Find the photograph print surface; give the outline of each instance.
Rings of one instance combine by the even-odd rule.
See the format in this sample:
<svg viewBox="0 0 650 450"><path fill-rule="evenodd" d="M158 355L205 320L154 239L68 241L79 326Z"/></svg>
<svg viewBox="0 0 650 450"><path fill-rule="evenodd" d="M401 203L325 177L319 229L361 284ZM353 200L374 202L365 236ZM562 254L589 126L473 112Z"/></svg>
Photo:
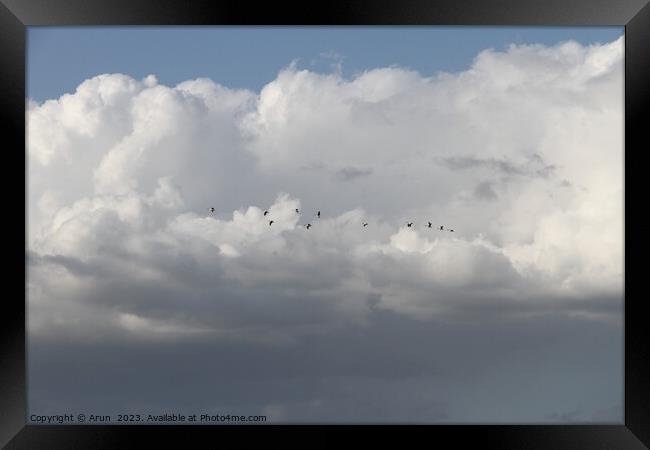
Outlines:
<svg viewBox="0 0 650 450"><path fill-rule="evenodd" d="M28 28L27 164L28 260L27 293L28 422L53 424L63 414L94 416L98 423L117 423L132 414L141 423L252 423L623 423L623 66L623 28L357 27L148 27Z"/></svg>

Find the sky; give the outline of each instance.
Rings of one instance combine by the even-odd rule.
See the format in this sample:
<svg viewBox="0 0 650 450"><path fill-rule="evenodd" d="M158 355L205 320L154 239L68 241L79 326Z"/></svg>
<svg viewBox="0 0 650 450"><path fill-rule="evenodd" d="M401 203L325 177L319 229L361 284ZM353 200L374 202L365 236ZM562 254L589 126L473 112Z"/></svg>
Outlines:
<svg viewBox="0 0 650 450"><path fill-rule="evenodd" d="M231 88L244 88L258 91L291 61L297 60L299 67L322 72L341 62L343 74L349 76L368 69L397 65L430 75L439 71L456 72L468 69L477 53L485 49L503 50L510 44L536 43L550 45L571 39L583 44L610 42L623 34L623 27L455 27L447 26L425 27L416 26L402 27L211 27L207 26L179 27L114 27L28 27L27 82L28 97L41 102L74 91L82 81L102 73L124 73L139 79L154 73L162 84L171 85L199 77L206 77Z"/></svg>
<svg viewBox="0 0 650 450"><path fill-rule="evenodd" d="M623 423L623 42L621 28L444 28L316 29L180 29L29 28L28 40L27 150L28 154L28 414L117 413L263 414L273 423Z"/></svg>

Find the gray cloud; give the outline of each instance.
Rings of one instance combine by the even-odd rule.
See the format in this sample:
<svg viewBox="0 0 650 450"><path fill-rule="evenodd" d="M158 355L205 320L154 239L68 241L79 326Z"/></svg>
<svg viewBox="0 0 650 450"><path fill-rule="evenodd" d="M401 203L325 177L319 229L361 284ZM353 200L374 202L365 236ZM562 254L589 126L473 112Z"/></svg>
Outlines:
<svg viewBox="0 0 650 450"><path fill-rule="evenodd" d="M346 167L341 169L336 172L336 178L341 181L351 181L362 177L366 177L372 174L373 170L369 168L365 169L358 168L352 167Z"/></svg>
<svg viewBox="0 0 650 450"><path fill-rule="evenodd" d="M326 169L326 165L320 162L315 162L317 163L312 163L308 165L302 166L301 169L307 171L321 171Z"/></svg>
<svg viewBox="0 0 650 450"><path fill-rule="evenodd" d="M490 158L481 158L470 156L457 156L437 159L444 166L455 171L473 169L487 169L497 174L508 176L522 176L534 178L541 178L545 179L553 176L556 170L556 166L551 164L546 164L539 154L532 154L526 163L520 164L515 164L504 159Z"/></svg>
<svg viewBox="0 0 650 450"><path fill-rule="evenodd" d="M460 170L478 168L486 168L484 167L495 169L507 175L522 175L526 173L514 165L505 161L501 161L493 158L488 159L484 159L468 156L464 156L460 157L448 157L440 160L445 166L453 170Z"/></svg>
<svg viewBox="0 0 650 450"><path fill-rule="evenodd" d="M499 197L494 190L493 183L489 182L480 182L475 188L474 193L477 198L484 200L495 200Z"/></svg>
<svg viewBox="0 0 650 450"><path fill-rule="evenodd" d="M165 341L164 345L121 335L91 343L81 340L51 340L36 337L30 343L30 407L43 413L55 413L65 404L74 409L91 410L101 403L103 412L113 414L126 410L143 414L170 410L187 413L269 414L271 422L508 422L564 423L568 419L579 419L574 413L579 407L585 411L610 410L610 414L599 419L605 422L623 419L610 407L620 402L623 386L618 381L623 369L619 345L621 330L598 322L552 315L519 321L415 322L389 312L375 312L362 334L356 326L346 325L332 328L329 333L315 334L307 329L300 338L282 345L267 345L226 338L226 340L189 338L184 340ZM621 359L621 364L601 367L602 359ZM616 389L603 391L605 385ZM59 389L47 389L54 383ZM493 404L501 405L496 412Z"/></svg>

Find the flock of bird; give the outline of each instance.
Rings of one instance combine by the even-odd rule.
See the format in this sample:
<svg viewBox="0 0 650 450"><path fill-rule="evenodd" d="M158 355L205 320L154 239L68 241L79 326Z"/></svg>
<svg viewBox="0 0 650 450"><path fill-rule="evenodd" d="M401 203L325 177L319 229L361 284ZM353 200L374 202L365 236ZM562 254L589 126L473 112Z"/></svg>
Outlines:
<svg viewBox="0 0 650 450"><path fill-rule="evenodd" d="M210 213L214 213L216 208L211 207L207 209ZM407 227L412 228L415 222L407 222ZM312 227L311 223L307 223L304 227L308 230ZM320 209L316 214L316 218L320 219L321 215ZM263 214L265 218L269 214L269 210L265 210ZM432 222L428 221L427 224L427 228L432 228ZM267 225L272 226L275 221L271 219ZM362 227L368 227L368 222L362 222ZM438 229L441 231L445 231L445 230L443 225L440 225ZM296 214L300 214L300 211L297 207L295 210ZM453 229L447 229L446 231L453 232Z"/></svg>

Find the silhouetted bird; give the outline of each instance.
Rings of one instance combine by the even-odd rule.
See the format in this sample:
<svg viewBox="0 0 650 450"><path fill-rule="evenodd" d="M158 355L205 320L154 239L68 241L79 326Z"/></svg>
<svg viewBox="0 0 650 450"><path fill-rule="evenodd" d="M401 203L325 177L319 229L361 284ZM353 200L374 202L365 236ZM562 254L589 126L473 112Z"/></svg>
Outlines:
<svg viewBox="0 0 650 450"><path fill-rule="evenodd" d="M408 224L407 222L407 227L412 227L413 223L414 222L409 222Z"/></svg>
<svg viewBox="0 0 650 450"><path fill-rule="evenodd" d="M365 222L363 223L363 227L365 227L369 224L366 222Z"/></svg>
<svg viewBox="0 0 650 450"><path fill-rule="evenodd" d="M432 227L432 223L430 222L428 222L428 228L431 228Z"/></svg>
<svg viewBox="0 0 650 450"><path fill-rule="evenodd" d="M453 229L449 229L450 232L454 232L454 230Z"/></svg>
<svg viewBox="0 0 650 450"><path fill-rule="evenodd" d="M440 226L439 230L443 230L443 226Z"/></svg>
<svg viewBox="0 0 650 450"><path fill-rule="evenodd" d="M295 210L296 213L299 213L299 209L297 207Z"/></svg>
<svg viewBox="0 0 650 450"><path fill-rule="evenodd" d="M265 210L263 215L265 216L269 213L267 209L266 212Z"/></svg>
<svg viewBox="0 0 650 450"><path fill-rule="evenodd" d="M321 213L319 210L317 213L317 217L320 218L321 214Z"/></svg>
<svg viewBox="0 0 650 450"><path fill-rule="evenodd" d="M215 208L213 207L207 209L212 213L216 212L215 211Z"/></svg>
<svg viewBox="0 0 650 450"><path fill-rule="evenodd" d="M306 226L307 230L308 229L312 226L311 225L309 222Z"/></svg>
<svg viewBox="0 0 650 450"><path fill-rule="evenodd" d="M271 226L274 222L272 219L269 223L269 226Z"/></svg>

